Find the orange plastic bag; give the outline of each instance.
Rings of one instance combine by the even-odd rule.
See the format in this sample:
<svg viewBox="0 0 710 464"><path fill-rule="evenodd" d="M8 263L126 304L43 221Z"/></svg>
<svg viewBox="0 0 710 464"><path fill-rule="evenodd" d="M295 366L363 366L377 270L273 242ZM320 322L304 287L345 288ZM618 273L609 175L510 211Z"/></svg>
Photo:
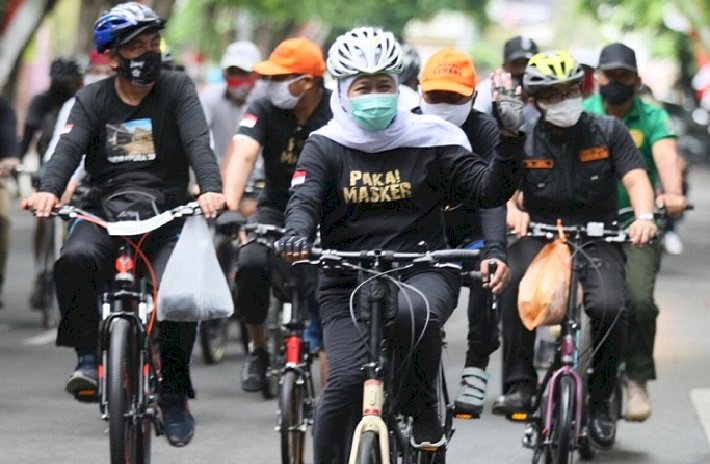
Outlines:
<svg viewBox="0 0 710 464"><path fill-rule="evenodd" d="M527 329L531 330L540 326L559 324L564 318L566 314L571 274L571 253L569 247L564 240L558 238L543 247L527 269L519 285L518 306L520 318Z"/></svg>

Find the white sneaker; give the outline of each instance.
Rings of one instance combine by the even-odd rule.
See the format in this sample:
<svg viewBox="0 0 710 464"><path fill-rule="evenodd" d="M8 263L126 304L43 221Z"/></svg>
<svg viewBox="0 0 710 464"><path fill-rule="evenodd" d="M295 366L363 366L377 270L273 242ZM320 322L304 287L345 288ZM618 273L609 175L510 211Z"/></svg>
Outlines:
<svg viewBox="0 0 710 464"><path fill-rule="evenodd" d="M678 255L682 254L683 250L683 244L678 234L673 231L669 231L664 234L663 240L663 245L666 252L670 255Z"/></svg>
<svg viewBox="0 0 710 464"><path fill-rule="evenodd" d="M485 371L477 367L465 367L462 373L461 384L461 390L454 403L456 414L469 414L475 417L479 417L482 411L486 396L488 382L490 375Z"/></svg>
<svg viewBox="0 0 710 464"><path fill-rule="evenodd" d="M646 420L650 417L652 409L650 399L647 388L647 382L636 380L629 378L626 387L626 413L625 417L627 421L636 422L642 422Z"/></svg>

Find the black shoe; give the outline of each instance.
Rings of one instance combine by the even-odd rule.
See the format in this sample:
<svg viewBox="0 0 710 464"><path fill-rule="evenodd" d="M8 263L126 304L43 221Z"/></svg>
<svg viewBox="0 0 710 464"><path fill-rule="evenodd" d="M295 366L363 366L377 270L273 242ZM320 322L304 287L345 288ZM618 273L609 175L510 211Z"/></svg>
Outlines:
<svg viewBox="0 0 710 464"><path fill-rule="evenodd" d="M190 441L194 433L195 422L188 408L186 395L176 394L161 394L158 401L162 414L163 430L170 445L177 447L181 447L187 445Z"/></svg>
<svg viewBox="0 0 710 464"><path fill-rule="evenodd" d="M74 371L67 380L65 384L65 390L74 396L78 401L87 402L94 402L98 400L98 383L97 360L96 355L90 354L79 355L77 366Z"/></svg>
<svg viewBox="0 0 710 464"><path fill-rule="evenodd" d="M242 389L247 392L258 392L262 390L266 382L266 372L269 365L269 355L267 351L258 347L250 353L249 358L242 368L241 381Z"/></svg>
<svg viewBox="0 0 710 464"><path fill-rule="evenodd" d="M443 427L435 410L431 408L426 408L419 417L414 418L411 438L410 443L412 447L420 449L425 448L439 448L446 445L446 437L444 433Z"/></svg>
<svg viewBox="0 0 710 464"><path fill-rule="evenodd" d="M616 422L611 416L610 411L611 406L610 401L601 401L590 404L589 431L590 436L596 445L603 449L610 449L615 443Z"/></svg>
<svg viewBox="0 0 710 464"><path fill-rule="evenodd" d="M520 413L530 413L532 406L532 397L533 395L531 389L520 386L521 387L512 387L508 393L495 400L492 406L492 413L498 415L504 415L510 418L513 414Z"/></svg>

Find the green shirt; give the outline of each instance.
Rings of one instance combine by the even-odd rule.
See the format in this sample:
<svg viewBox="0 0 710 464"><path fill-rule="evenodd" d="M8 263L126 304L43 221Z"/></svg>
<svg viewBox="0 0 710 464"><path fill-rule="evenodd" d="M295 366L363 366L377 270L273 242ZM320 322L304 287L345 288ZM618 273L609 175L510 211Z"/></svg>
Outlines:
<svg viewBox="0 0 710 464"><path fill-rule="evenodd" d="M653 159L652 148L653 144L664 138L676 138L676 134L668 114L665 110L655 105L644 102L639 97L634 97L631 109L622 119L624 123L628 128L631 136L642 155L648 167L648 174L653 187L657 186L658 179L657 168ZM607 114L604 105L601 95L597 94L588 98L584 102L584 110L590 112L598 114ZM630 199L623 185L619 182L619 208L630 207Z"/></svg>

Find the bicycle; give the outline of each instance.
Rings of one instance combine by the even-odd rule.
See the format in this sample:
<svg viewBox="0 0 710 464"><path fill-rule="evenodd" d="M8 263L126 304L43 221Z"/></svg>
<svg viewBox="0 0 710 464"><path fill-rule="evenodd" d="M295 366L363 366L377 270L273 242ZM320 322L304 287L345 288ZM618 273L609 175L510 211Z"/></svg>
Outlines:
<svg viewBox="0 0 710 464"><path fill-rule="evenodd" d="M589 265L583 259L583 248L595 242L622 243L628 240L626 233L620 229L605 229L604 224L591 222L586 225L565 226L531 222L528 229L527 237L542 238L550 241L560 234L566 235L568 245L572 248L571 274L566 316L562 322L554 360L536 389L532 404L531 411L513 411L508 414L508 420L527 422L522 445L533 450L533 463L562 464L572 462L575 451L579 451L581 458L590 459L595 455L595 449L587 431L588 409L587 381L592 372L591 363L595 350L591 345L591 336L584 321L583 303L578 297L577 289L580 283L580 273ZM620 383L617 378L612 399L614 420L618 420L619 414Z"/></svg>
<svg viewBox="0 0 710 464"><path fill-rule="evenodd" d="M117 252L115 260L115 273L110 290L101 294L100 307L102 320L99 331L99 344L100 362L98 370L98 393L101 418L108 422L111 464L125 463L146 464L150 463L152 428L157 436L162 435L162 425L157 404L157 391L160 380L160 359L155 332L157 294L158 288L156 277L150 262L140 248L148 234L175 219L201 213L197 203L190 203L162 213L150 219L135 221L108 222L92 214L72 206L61 206L53 214L65 220L81 219L105 228L109 235L120 237L126 242ZM137 280L136 269L139 259L147 268L150 282L144 277ZM78 393L78 400L93 401L96 392L89 390Z"/></svg>
<svg viewBox="0 0 710 464"><path fill-rule="evenodd" d="M363 390L363 416L354 433L348 464L431 463L445 463L446 447L421 449L411 446L412 419L399 413L396 403L395 378L401 366L395 366L393 354L385 329L387 313L395 308L398 285L397 272L407 269L435 267L441 264L478 259L480 252L476 250L455 249L421 252L396 252L383 250L351 251L321 250L313 248L310 260L295 263L316 265L328 270L354 270L358 272L358 286L351 296L351 318L357 323L352 304L356 292L363 287L366 294L359 298L361 315L368 320L366 338L368 349L368 360L362 367L365 374ZM435 383L439 418L443 427L446 441L450 440L453 433L453 407L450 403L442 363Z"/></svg>

